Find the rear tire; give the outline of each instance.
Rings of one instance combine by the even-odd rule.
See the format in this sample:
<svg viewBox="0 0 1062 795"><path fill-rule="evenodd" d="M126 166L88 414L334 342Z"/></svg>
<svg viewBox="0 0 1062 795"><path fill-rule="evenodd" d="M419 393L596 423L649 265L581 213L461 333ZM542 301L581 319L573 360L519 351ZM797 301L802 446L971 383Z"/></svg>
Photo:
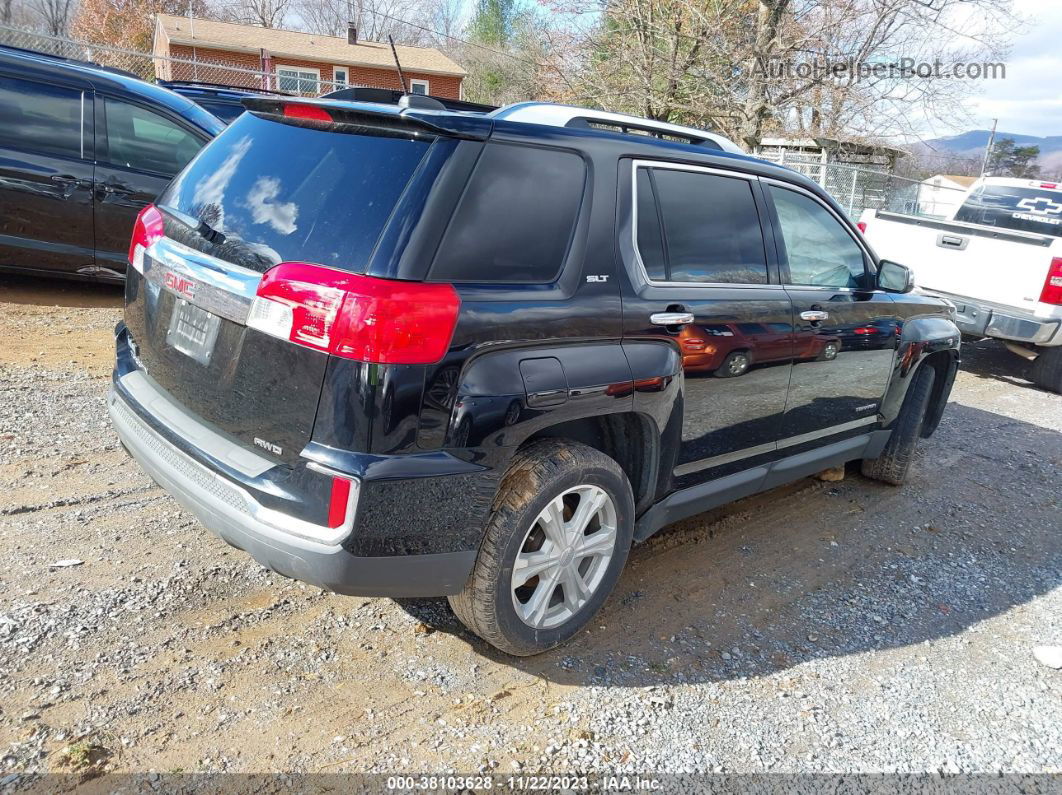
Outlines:
<svg viewBox="0 0 1062 795"><path fill-rule="evenodd" d="M1062 346L1043 348L1033 363L1032 372L1032 379L1037 386L1056 393L1062 394Z"/></svg>
<svg viewBox="0 0 1062 795"><path fill-rule="evenodd" d="M862 472L864 476L898 486L905 481L928 408L936 375L935 370L932 366L924 364L917 371L901 408L899 416L888 442L879 458L862 460Z"/></svg>
<svg viewBox="0 0 1062 795"><path fill-rule="evenodd" d="M624 472L613 459L588 446L559 439L543 439L518 452L503 479L472 574L461 593L448 597L454 613L472 632L504 652L518 656L539 654L572 638L600 608L612 590L625 563L633 535L634 505L631 487ZM540 560L556 560L555 564L541 567L542 574L523 578ZM591 512L584 528L578 529L585 513ZM587 500L583 514L578 510Z"/></svg>

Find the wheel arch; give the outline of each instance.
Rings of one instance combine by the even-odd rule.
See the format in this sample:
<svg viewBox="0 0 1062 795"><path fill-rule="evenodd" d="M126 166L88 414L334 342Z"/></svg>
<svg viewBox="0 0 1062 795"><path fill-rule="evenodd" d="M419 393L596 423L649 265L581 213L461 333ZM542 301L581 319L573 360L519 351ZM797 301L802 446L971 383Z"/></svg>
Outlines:
<svg viewBox="0 0 1062 795"><path fill-rule="evenodd" d="M630 481L634 497L636 514L640 514L651 505L655 497L660 457L660 434L654 422L648 415L631 411L598 416L591 416L563 421L541 429L527 438L521 447L543 438L569 439L591 447L614 459L620 466Z"/></svg>

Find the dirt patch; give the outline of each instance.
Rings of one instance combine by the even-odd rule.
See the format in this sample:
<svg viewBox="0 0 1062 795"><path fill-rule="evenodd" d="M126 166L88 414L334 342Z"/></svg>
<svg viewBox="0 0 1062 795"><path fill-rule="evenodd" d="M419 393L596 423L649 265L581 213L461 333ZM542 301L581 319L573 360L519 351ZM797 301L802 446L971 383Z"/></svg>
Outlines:
<svg viewBox="0 0 1062 795"><path fill-rule="evenodd" d="M71 283L49 279L0 275L0 335L4 342L0 347L0 363L41 367L59 371L80 371L101 377L110 373L114 357L113 328L122 315L123 290L119 286Z"/></svg>

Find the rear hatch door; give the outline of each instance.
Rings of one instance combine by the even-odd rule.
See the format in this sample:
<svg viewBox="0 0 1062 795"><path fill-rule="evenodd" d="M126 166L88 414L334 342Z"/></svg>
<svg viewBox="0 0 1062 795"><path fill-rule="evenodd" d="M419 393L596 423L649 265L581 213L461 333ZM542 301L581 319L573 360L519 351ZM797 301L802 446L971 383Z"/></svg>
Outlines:
<svg viewBox="0 0 1062 795"><path fill-rule="evenodd" d="M343 132L318 123L245 113L200 153L158 200L165 234L146 250L141 274L131 268L127 291L126 319L138 365L177 402L206 423L282 461L293 463L311 436L328 354L247 328L247 316L263 273L282 262L305 262L362 274L395 208L437 139L433 136L361 127Z"/></svg>

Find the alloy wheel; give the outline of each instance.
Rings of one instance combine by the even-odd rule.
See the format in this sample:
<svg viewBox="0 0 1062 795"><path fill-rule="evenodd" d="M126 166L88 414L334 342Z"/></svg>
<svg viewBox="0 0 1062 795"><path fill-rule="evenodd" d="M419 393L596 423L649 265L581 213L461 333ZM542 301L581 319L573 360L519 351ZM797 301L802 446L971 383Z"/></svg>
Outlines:
<svg viewBox="0 0 1062 795"><path fill-rule="evenodd" d="M518 617L527 625L537 629L549 629L561 625L577 614L592 598L604 577L615 550L617 534L617 513L612 498L598 486L582 485L568 490L551 500L539 514L526 533L514 563L511 581L512 601Z"/></svg>

